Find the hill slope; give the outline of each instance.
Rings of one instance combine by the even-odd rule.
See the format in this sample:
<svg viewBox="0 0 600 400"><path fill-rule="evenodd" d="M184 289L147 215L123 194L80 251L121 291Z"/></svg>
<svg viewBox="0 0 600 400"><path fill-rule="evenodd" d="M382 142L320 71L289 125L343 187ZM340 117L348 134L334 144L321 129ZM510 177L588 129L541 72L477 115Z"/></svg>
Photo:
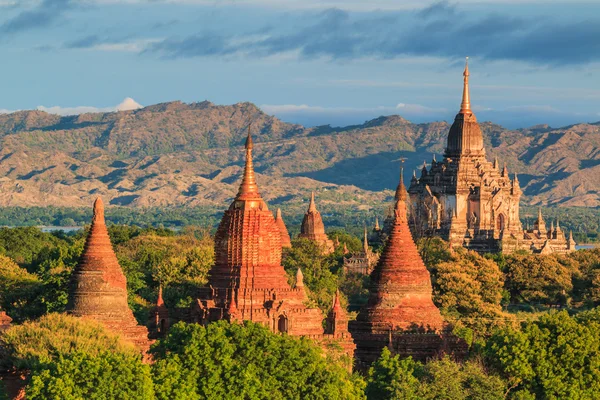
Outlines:
<svg viewBox="0 0 600 400"><path fill-rule="evenodd" d="M205 102L189 104L177 102L160 104L130 111L62 117L38 111L23 111L0 116L0 206L19 205L88 206L94 197L101 195L112 204L137 207L191 205L225 205L235 194L243 160L242 146L247 125L251 122L255 141L255 161L259 183L264 196L271 203L302 202L311 190L321 190L323 200L356 207L384 202L398 182L399 157L406 157L408 172L443 151L449 126L446 122L414 124L398 116L381 117L359 125L340 128L323 127L308 128L283 122L264 113L251 103L220 106ZM496 156L507 163L510 172L519 172L527 203L565 206L600 206L600 124L581 124L558 129L542 126L514 131L484 121L483 126L489 159Z"/></svg>

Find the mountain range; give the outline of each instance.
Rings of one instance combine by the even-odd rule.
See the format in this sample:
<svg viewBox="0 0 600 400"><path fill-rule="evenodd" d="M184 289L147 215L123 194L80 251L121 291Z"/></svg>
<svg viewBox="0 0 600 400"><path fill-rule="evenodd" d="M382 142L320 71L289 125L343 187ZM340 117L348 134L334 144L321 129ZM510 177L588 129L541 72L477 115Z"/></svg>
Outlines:
<svg viewBox="0 0 600 400"><path fill-rule="evenodd" d="M441 160L450 124L446 122L415 124L397 115L383 116L358 125L337 128L329 126L309 127L287 123L265 113L251 103L216 105L206 101L192 104L170 102L127 111L60 116L40 111L22 111L0 115L0 206L89 206L99 194L110 204L130 207L225 206L236 193L243 164L243 144L249 124L255 143L254 152L258 183L264 198L272 205L302 203L314 189L323 203L362 208L384 203L390 199L398 180L401 158L405 158L405 180L434 156ZM600 123L575 125L559 128L541 125L525 129L509 130L490 122L481 122L488 157L507 164L510 173L518 173L524 193L523 203L534 205L599 207L600 203Z"/></svg>

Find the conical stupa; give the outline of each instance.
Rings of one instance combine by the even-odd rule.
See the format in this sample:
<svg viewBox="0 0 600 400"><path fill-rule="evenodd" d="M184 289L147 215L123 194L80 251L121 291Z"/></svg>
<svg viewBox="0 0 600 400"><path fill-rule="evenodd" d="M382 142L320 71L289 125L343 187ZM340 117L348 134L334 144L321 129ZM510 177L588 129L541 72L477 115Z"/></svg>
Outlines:
<svg viewBox="0 0 600 400"><path fill-rule="evenodd" d="M126 339L133 342L143 349L148 347L148 332L147 328L138 324L128 304L127 297L127 283L111 244L104 218L104 204L99 197L94 203L92 224L79 262L72 275L71 287L67 311L74 316L92 319L100 322L112 331L120 334Z"/></svg>

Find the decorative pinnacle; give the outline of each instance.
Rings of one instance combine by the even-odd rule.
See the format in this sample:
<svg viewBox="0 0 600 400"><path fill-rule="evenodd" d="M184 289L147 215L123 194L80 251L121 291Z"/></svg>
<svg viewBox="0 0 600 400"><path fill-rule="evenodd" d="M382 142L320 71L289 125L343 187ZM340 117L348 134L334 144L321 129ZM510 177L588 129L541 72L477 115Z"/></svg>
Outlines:
<svg viewBox="0 0 600 400"><path fill-rule="evenodd" d="M464 79L463 93L461 105L460 113L471 113L471 109L469 91L469 78L468 57L466 57L465 69L463 73Z"/></svg>
<svg viewBox="0 0 600 400"><path fill-rule="evenodd" d="M339 293L339 289L337 289L335 294L334 297L332 308L333 311L337 311L341 310L341 304L339 299L340 295Z"/></svg>
<svg viewBox="0 0 600 400"><path fill-rule="evenodd" d="M253 143L250 131L250 125L248 128L248 134L245 145L246 151L246 156L244 172L243 178L238 193L238 198L245 196L252 195L259 196L258 189L255 178L255 172L254 172L252 155Z"/></svg>
<svg viewBox="0 0 600 400"><path fill-rule="evenodd" d="M253 148L253 142L250 131L251 125L249 125L248 128L248 132L245 144L245 148L248 150L252 150Z"/></svg>
<svg viewBox="0 0 600 400"><path fill-rule="evenodd" d="M295 287L297 288L304 287L303 280L303 274L300 268L298 268L296 275L296 282Z"/></svg>
<svg viewBox="0 0 600 400"><path fill-rule="evenodd" d="M163 284L159 285L159 289L157 302L157 306L160 307L165 305L163 298L163 292L162 285Z"/></svg>
<svg viewBox="0 0 600 400"><path fill-rule="evenodd" d="M276 220L278 220L282 219L282 216L280 208L278 208L276 212Z"/></svg>
<svg viewBox="0 0 600 400"><path fill-rule="evenodd" d="M95 224L105 224L104 209L104 205L102 200L101 197L97 197L93 205L93 214L92 223Z"/></svg>
<svg viewBox="0 0 600 400"><path fill-rule="evenodd" d="M404 159L401 159L401 163L400 174L399 184L397 187L395 195L395 200L397 201L402 200L400 201L405 201L406 199L406 188L404 184L403 177L403 169Z"/></svg>
<svg viewBox="0 0 600 400"><path fill-rule="evenodd" d="M309 205L308 212L317 212L316 206L315 203L315 199L314 192L315 191L311 192L311 197Z"/></svg>
<svg viewBox="0 0 600 400"><path fill-rule="evenodd" d="M368 237L366 223L364 226L364 231L363 248L364 252L367 253L369 245L368 244Z"/></svg>

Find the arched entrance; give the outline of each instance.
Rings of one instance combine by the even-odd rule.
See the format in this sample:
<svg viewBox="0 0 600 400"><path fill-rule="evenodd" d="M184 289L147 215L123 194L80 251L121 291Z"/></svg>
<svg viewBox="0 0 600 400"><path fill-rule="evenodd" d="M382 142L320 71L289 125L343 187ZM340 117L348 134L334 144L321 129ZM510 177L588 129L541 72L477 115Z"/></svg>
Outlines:
<svg viewBox="0 0 600 400"><path fill-rule="evenodd" d="M499 232L500 231L504 230L505 226L505 218L503 214L499 214L497 218L496 228Z"/></svg>
<svg viewBox="0 0 600 400"><path fill-rule="evenodd" d="M288 331L288 317L283 314L279 316L277 325L278 329L279 332L283 333L287 333Z"/></svg>

